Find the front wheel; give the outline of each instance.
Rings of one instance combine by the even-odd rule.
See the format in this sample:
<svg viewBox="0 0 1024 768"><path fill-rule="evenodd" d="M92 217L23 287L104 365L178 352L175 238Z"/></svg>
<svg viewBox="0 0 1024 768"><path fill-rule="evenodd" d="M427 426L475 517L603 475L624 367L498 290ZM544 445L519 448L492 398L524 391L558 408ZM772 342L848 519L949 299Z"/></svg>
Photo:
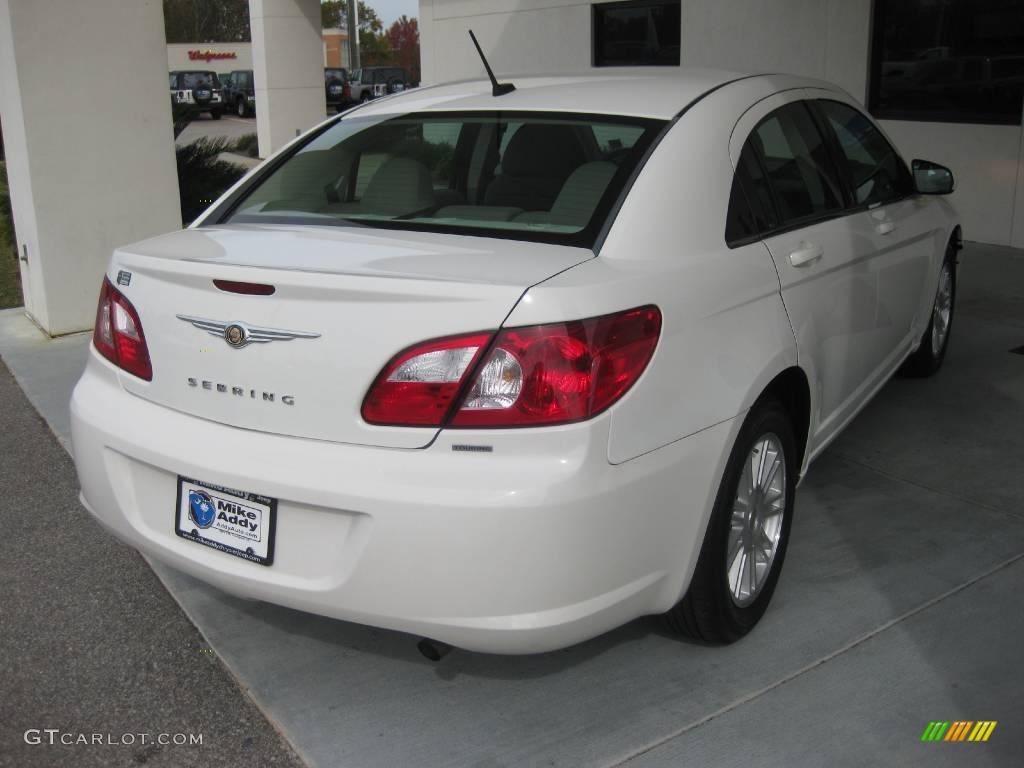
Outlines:
<svg viewBox="0 0 1024 768"><path fill-rule="evenodd" d="M238 117L243 118L247 117L247 106L245 101L243 98L239 98L237 101L236 109Z"/></svg>
<svg viewBox="0 0 1024 768"><path fill-rule="evenodd" d="M906 361L903 371L911 376L928 377L937 372L943 363L948 347L953 320L956 291L956 251L951 243L947 248L944 261L940 270L938 284L929 323L923 335L918 348Z"/></svg>
<svg viewBox="0 0 1024 768"><path fill-rule="evenodd" d="M780 403L771 400L756 404L745 420L728 461L712 512L701 551L688 592L680 602L665 615L669 627L678 633L710 643L731 643L746 635L764 614L776 586L785 556L792 518L798 464L795 438L788 413Z"/></svg>

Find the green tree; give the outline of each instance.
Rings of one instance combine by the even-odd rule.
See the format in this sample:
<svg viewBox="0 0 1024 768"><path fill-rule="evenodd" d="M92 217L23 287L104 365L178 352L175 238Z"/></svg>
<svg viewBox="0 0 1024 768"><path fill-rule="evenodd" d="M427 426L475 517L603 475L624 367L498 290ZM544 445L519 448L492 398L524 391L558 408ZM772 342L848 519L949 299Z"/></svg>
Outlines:
<svg viewBox="0 0 1024 768"><path fill-rule="evenodd" d="M248 0L164 0L163 4L166 38L168 43L247 42L251 40L250 32Z"/></svg>
<svg viewBox="0 0 1024 768"><path fill-rule="evenodd" d="M321 5L321 23L323 29L336 28L345 26L346 11L342 0L322 0Z"/></svg>
<svg viewBox="0 0 1024 768"><path fill-rule="evenodd" d="M391 45L379 15L371 6L360 0L357 7L358 11L359 40L362 65L368 66L394 63ZM323 28L346 27L347 7L345 0L321 0L321 20Z"/></svg>

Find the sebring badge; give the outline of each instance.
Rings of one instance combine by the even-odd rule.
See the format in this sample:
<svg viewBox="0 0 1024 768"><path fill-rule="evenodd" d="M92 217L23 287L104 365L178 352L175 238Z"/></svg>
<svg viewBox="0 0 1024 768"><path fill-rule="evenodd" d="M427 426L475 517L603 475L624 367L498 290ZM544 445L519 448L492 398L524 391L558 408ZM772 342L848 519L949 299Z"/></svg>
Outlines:
<svg viewBox="0 0 1024 768"><path fill-rule="evenodd" d="M265 327L253 326L237 321L219 321L184 315L176 315L177 318L207 332L211 335L223 338L230 347L238 349L242 348L251 343L268 343L274 341L288 341L299 338L310 339L319 338L321 334L312 332L294 331Z"/></svg>

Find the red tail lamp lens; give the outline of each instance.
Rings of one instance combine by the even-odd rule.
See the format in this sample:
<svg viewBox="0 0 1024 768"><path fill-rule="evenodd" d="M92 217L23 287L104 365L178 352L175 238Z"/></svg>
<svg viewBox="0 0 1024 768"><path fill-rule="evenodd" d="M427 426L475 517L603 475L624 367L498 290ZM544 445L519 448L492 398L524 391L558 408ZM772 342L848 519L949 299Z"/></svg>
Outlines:
<svg viewBox="0 0 1024 768"><path fill-rule="evenodd" d="M363 419L371 424L399 426L440 426L452 406L464 378L491 338L489 332L430 341L408 348L395 357L378 376L365 399L362 408Z"/></svg>
<svg viewBox="0 0 1024 768"><path fill-rule="evenodd" d="M457 427L495 427L552 425L589 419L610 407L630 389L648 365L660 336L661 316L656 307L645 307L615 314L580 321L504 330L500 334L450 425Z"/></svg>
<svg viewBox="0 0 1024 768"><path fill-rule="evenodd" d="M274 294L276 290L275 286L267 284L262 284L250 282L244 282L214 279L213 282L216 287L222 291L240 294L265 296Z"/></svg>
<svg viewBox="0 0 1024 768"><path fill-rule="evenodd" d="M399 426L444 426L456 398L465 391L447 425L454 427L511 427L553 425L589 419L610 407L633 386L652 358L661 330L661 313L656 307L648 306L619 313L577 321L501 330L492 345L490 334L483 333L426 342L403 351L381 372L364 401L362 415L371 424Z"/></svg>
<svg viewBox="0 0 1024 768"><path fill-rule="evenodd" d="M132 303L105 278L101 290L97 313L93 342L98 352L111 362L127 372L147 381L152 381L152 367L140 319Z"/></svg>

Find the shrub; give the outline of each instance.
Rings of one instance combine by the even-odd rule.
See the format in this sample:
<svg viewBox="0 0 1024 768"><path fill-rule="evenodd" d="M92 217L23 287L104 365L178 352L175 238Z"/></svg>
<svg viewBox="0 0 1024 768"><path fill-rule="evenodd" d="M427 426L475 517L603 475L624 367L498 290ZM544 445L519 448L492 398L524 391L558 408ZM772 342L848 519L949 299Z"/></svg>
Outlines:
<svg viewBox="0 0 1024 768"><path fill-rule="evenodd" d="M245 173L245 169L232 163L217 159L220 153L231 150L233 145L225 138L204 138L176 148L176 153L182 221L186 225L194 220L215 200Z"/></svg>
<svg viewBox="0 0 1024 768"><path fill-rule="evenodd" d="M249 133L241 136L236 139L231 150L238 154L253 158L258 158L258 139L256 133Z"/></svg>

